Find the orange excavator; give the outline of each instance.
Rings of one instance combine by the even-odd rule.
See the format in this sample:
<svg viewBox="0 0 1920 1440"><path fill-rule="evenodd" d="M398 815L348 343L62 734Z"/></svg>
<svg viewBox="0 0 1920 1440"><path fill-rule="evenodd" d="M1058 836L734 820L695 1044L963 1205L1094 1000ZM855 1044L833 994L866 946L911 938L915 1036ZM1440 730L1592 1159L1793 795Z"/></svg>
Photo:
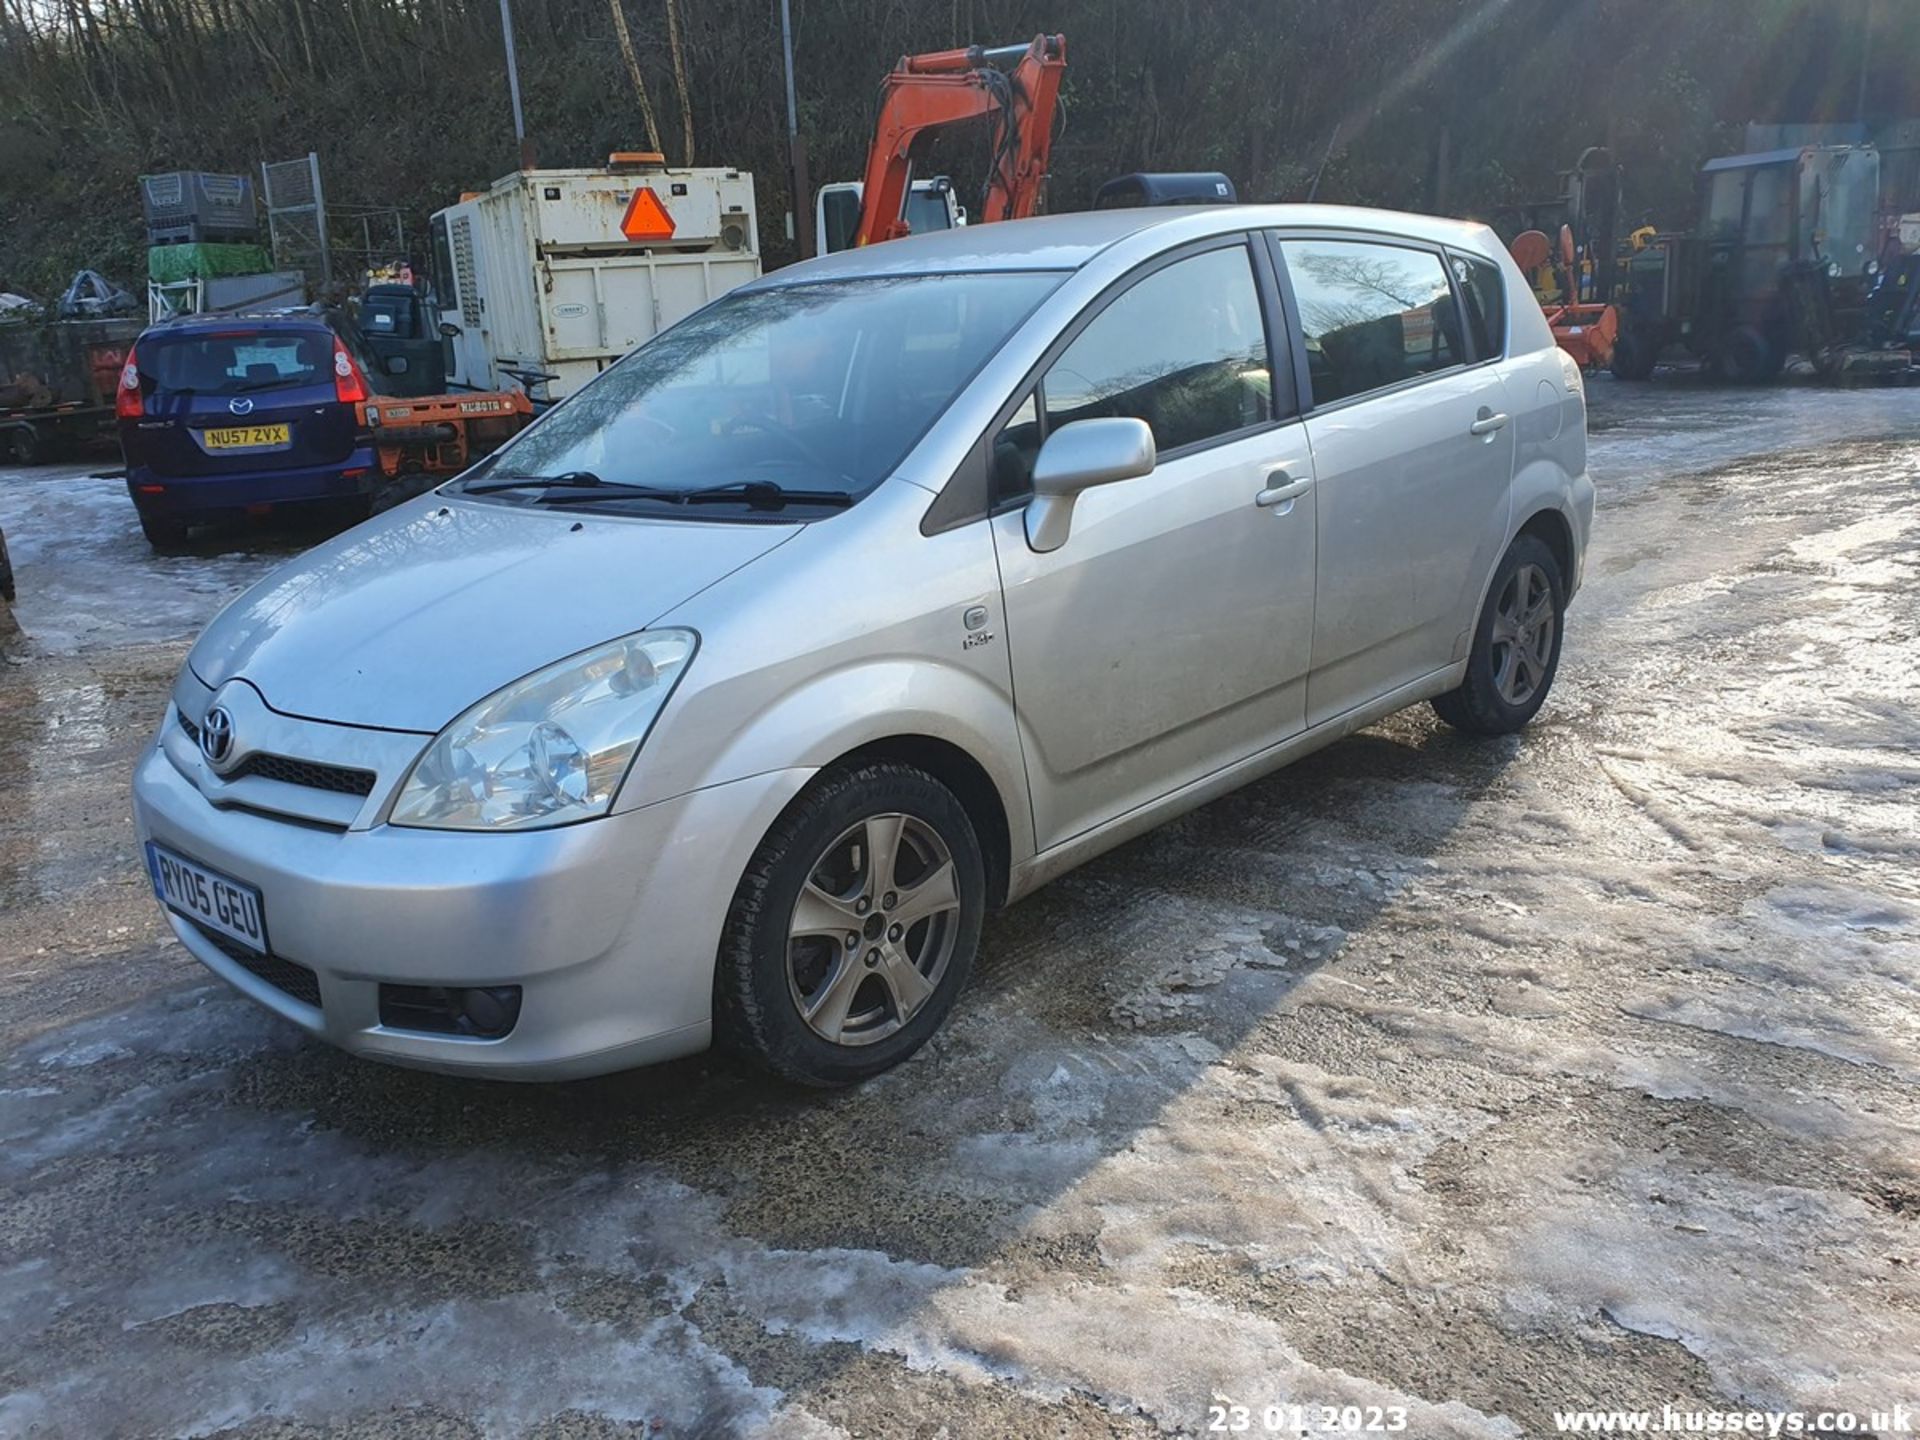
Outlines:
<svg viewBox="0 0 1920 1440"><path fill-rule="evenodd" d="M879 119L864 174L861 216L854 243L859 246L904 236L911 231L904 214L911 190L914 145L930 131L984 117L990 123L990 161L986 192L975 220L995 221L1028 217L1040 207L1046 182L1055 108L1066 61L1065 36L1042 34L1026 45L985 48L978 46L901 58L883 82Z"/></svg>

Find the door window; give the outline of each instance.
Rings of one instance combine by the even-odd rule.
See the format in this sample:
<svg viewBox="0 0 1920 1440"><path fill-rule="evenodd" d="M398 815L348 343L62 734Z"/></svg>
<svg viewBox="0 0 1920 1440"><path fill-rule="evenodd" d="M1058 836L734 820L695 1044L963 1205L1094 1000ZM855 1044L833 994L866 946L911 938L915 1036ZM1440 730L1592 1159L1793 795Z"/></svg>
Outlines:
<svg viewBox="0 0 1920 1440"><path fill-rule="evenodd" d="M1461 364L1462 358L1458 315L1445 269L1435 253L1382 243L1317 240L1285 240L1281 244L1303 328L1314 404L1321 406Z"/></svg>
<svg viewBox="0 0 1920 1440"><path fill-rule="evenodd" d="M1178 261L1147 275L1102 310L1048 369L1043 382L1046 431L1087 418L1128 417L1146 420L1161 454L1267 423L1274 418L1272 372L1259 297L1246 247L1236 244Z"/></svg>
<svg viewBox="0 0 1920 1440"><path fill-rule="evenodd" d="M432 282L436 304L443 310L453 308L457 303L454 285L454 267L446 217L442 215L435 215L431 222L432 250Z"/></svg>

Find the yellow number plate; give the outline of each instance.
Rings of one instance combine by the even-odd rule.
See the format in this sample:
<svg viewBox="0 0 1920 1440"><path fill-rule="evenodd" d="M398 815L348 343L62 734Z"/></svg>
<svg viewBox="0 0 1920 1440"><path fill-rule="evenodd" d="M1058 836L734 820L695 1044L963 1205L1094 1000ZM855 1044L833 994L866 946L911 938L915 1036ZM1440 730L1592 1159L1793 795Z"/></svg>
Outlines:
<svg viewBox="0 0 1920 1440"><path fill-rule="evenodd" d="M203 446L208 450L255 448L286 445L290 443L289 425L283 424L215 429L202 431Z"/></svg>

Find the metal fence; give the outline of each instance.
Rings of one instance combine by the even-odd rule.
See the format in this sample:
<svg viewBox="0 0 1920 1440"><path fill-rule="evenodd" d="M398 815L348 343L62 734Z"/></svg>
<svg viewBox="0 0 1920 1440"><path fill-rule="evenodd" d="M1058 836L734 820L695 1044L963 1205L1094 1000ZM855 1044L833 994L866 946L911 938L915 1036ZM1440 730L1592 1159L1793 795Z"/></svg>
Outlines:
<svg viewBox="0 0 1920 1440"><path fill-rule="evenodd" d="M328 222L317 154L311 152L300 160L261 163L262 191L268 217L270 243L276 267L301 269L319 276L323 290L330 287L332 279L331 250L328 238Z"/></svg>
<svg viewBox="0 0 1920 1440"><path fill-rule="evenodd" d="M400 210L393 206L326 203L317 155L310 153L302 159L261 163L262 190L267 212L270 242L276 267L301 270L318 277L320 294L330 294L335 284L354 285L366 273L377 272L408 258L407 234Z"/></svg>

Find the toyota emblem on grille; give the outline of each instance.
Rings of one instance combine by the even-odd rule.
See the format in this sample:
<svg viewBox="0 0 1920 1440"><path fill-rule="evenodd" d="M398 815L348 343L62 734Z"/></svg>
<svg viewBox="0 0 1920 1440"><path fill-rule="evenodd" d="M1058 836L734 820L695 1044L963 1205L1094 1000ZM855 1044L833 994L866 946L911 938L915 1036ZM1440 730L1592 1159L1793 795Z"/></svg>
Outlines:
<svg viewBox="0 0 1920 1440"><path fill-rule="evenodd" d="M200 732L200 748L207 761L216 768L221 767L232 755L234 748L233 720L229 711L224 706L216 705L206 713Z"/></svg>
<svg viewBox="0 0 1920 1440"><path fill-rule="evenodd" d="M254 408L254 401L248 398L241 397L229 400L229 411L237 416L250 414Z"/></svg>

